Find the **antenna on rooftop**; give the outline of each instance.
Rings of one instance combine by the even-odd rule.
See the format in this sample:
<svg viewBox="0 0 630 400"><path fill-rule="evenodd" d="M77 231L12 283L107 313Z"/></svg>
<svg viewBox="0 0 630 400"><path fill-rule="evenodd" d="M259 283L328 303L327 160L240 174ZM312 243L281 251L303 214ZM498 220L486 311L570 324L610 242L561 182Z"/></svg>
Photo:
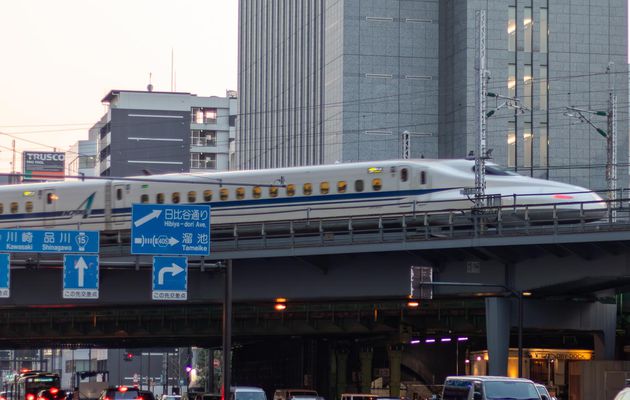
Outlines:
<svg viewBox="0 0 630 400"><path fill-rule="evenodd" d="M153 90L153 86L151 82L152 80L152 74L150 71L149 76L149 84L147 86L147 91L152 92Z"/></svg>

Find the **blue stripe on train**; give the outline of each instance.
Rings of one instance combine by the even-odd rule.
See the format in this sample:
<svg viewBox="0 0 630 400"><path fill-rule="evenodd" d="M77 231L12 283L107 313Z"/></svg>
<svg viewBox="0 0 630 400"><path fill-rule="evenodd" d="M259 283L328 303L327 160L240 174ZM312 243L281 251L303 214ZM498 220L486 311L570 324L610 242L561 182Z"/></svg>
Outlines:
<svg viewBox="0 0 630 400"><path fill-rule="evenodd" d="M403 196L418 195L423 195L440 191L452 190L457 188L442 188L438 189L423 189L392 191L321 195L311 196L284 197L257 199L224 201L196 203L190 204L205 204L209 205L213 208L228 208L238 206L238 209L255 209L264 206L271 208L281 207L288 204L295 204L299 203L304 206L310 206L325 203L326 205L345 204L350 202L365 203L386 200L400 200ZM33 213L7 214L0 214L0 221L17 220L36 220L44 218L58 220L71 219L73 216L84 213L79 210L54 211ZM88 219L94 217L102 217L105 213L105 209L95 209L90 212ZM131 214L131 207L124 207L122 208L116 208L112 210L114 214Z"/></svg>

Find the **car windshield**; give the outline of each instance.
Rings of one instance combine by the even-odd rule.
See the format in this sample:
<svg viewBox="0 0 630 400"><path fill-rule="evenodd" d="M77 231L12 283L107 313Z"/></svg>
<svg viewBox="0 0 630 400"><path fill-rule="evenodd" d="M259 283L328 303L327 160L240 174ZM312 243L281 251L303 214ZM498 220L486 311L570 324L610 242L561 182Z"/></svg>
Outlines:
<svg viewBox="0 0 630 400"><path fill-rule="evenodd" d="M550 396L548 391L547 390L545 386L540 385L536 385L536 388L539 394L548 396L548 397Z"/></svg>
<svg viewBox="0 0 630 400"><path fill-rule="evenodd" d="M520 381L488 381L484 383L485 394L487 399L517 400L540 399L539 395L535 387L532 383Z"/></svg>

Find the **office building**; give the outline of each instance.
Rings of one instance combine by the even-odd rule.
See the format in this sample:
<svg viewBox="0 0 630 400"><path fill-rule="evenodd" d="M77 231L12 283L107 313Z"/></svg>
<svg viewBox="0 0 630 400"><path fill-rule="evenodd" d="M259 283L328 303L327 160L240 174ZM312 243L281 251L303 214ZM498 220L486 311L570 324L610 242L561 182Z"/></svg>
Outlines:
<svg viewBox="0 0 630 400"><path fill-rule="evenodd" d="M605 188L606 139L587 123L567 115L567 105L590 111L606 111L610 87L617 95L617 132L618 186L628 185L627 60L627 4L625 0L607 0L596 4L585 0L415 0L367 1L345 0L281 0L272 2L240 0L239 77L239 110L237 154L238 168L260 168L399 158L408 153L410 158L463 158L474 148L477 134L477 86L478 10L486 10L486 42L490 92L520 100L509 107L500 99L488 97L488 112L495 111L487 123L488 148L492 148L493 161L526 175L565 181L598 189ZM588 114L594 126L607 131L606 116Z"/></svg>
<svg viewBox="0 0 630 400"><path fill-rule="evenodd" d="M108 111L94 127L98 126L98 176L125 176L182 172L228 170L235 132L236 106L236 92L228 91L226 97L202 97L190 93L112 90L101 101L108 106Z"/></svg>

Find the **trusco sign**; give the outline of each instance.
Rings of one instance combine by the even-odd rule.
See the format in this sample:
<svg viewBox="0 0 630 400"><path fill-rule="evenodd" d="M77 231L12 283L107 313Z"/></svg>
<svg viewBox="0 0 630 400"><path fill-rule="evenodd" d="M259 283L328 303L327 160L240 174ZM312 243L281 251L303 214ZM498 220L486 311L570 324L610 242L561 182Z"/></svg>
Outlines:
<svg viewBox="0 0 630 400"><path fill-rule="evenodd" d="M65 164L65 153L59 152L23 152L23 180L59 180L64 178Z"/></svg>

